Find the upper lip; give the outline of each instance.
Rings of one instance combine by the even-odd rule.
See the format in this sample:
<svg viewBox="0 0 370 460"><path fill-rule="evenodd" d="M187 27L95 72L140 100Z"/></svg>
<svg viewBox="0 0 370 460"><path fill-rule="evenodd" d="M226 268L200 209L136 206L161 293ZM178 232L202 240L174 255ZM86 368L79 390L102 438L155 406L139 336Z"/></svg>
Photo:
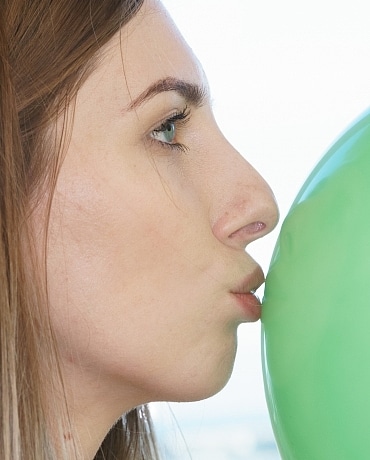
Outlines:
<svg viewBox="0 0 370 460"><path fill-rule="evenodd" d="M260 266L256 266L256 268L233 289L230 292L233 294L244 294L253 293L264 283L265 279L263 272Z"/></svg>

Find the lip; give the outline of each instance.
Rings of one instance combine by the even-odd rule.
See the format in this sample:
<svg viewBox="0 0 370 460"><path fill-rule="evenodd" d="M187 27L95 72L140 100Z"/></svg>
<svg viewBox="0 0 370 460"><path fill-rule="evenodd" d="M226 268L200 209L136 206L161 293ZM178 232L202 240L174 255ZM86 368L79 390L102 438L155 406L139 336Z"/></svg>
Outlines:
<svg viewBox="0 0 370 460"><path fill-rule="evenodd" d="M236 298L238 303L241 307L246 318L245 319L246 322L254 322L259 320L261 316L261 303L257 297L251 292L246 294L242 293L232 293L235 298Z"/></svg>
<svg viewBox="0 0 370 460"><path fill-rule="evenodd" d="M246 317L246 321L251 322L257 321L261 316L261 303L257 296L255 295L255 291L262 285L265 280L265 278L262 270L258 265L252 273L248 276L234 289L230 292L236 299L238 303L242 309Z"/></svg>

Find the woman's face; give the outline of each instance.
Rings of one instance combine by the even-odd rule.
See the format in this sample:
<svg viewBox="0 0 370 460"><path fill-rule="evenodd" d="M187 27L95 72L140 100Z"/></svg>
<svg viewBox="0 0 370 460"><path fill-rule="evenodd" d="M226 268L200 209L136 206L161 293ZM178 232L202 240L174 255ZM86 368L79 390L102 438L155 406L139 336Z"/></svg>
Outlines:
<svg viewBox="0 0 370 460"><path fill-rule="evenodd" d="M118 412L149 400L197 400L217 392L226 382L232 369L236 346L236 330L240 323L258 320L261 309L256 299L248 293L263 282L262 271L245 251L247 244L269 232L277 221L277 210L270 189L257 173L233 148L222 135L213 119L207 82L199 64L160 4L151 0L144 3L142 10L104 49L95 70L79 91L74 110L71 138L58 179L50 217L48 257L48 279L52 321L60 351L66 383L75 397L88 399L94 393L94 404L101 404L101 400L114 399Z"/></svg>

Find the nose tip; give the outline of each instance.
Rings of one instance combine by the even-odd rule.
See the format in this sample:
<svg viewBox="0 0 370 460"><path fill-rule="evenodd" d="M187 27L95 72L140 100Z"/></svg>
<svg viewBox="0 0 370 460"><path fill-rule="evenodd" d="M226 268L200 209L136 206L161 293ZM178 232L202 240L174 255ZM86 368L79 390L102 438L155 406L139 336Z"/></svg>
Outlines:
<svg viewBox="0 0 370 460"><path fill-rule="evenodd" d="M226 207L222 216L214 223L213 230L215 236L226 244L235 248L245 248L247 245L271 232L277 224L279 216L278 208L273 194L271 190L264 180L259 175L258 182L258 187L256 182L252 188L245 187L235 194L233 204L229 203Z"/></svg>

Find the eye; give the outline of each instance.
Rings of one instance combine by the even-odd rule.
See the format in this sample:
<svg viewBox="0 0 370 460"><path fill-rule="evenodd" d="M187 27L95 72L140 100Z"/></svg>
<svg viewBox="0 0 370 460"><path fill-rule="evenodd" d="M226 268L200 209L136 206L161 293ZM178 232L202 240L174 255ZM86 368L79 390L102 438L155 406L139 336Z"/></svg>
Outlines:
<svg viewBox="0 0 370 460"><path fill-rule="evenodd" d="M186 124L189 119L190 115L190 110L186 107L181 111L176 113L161 123L158 127L151 131L150 135L151 139L159 143L163 147L177 150L186 151L187 147L183 144L176 141L178 135L182 127Z"/></svg>
<svg viewBox="0 0 370 460"><path fill-rule="evenodd" d="M153 139L157 140L164 143L171 144L174 142L176 133L176 126L175 122L168 120L167 121L163 123L160 127L152 131L152 135Z"/></svg>

